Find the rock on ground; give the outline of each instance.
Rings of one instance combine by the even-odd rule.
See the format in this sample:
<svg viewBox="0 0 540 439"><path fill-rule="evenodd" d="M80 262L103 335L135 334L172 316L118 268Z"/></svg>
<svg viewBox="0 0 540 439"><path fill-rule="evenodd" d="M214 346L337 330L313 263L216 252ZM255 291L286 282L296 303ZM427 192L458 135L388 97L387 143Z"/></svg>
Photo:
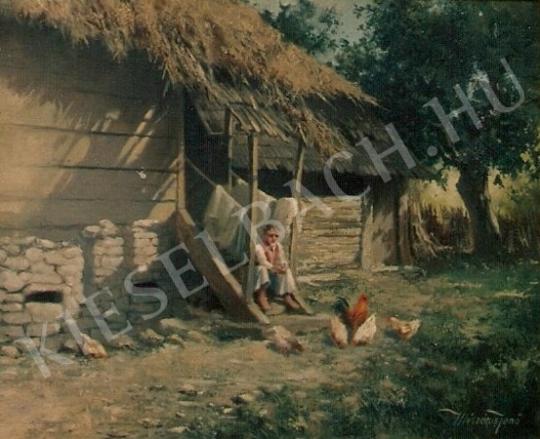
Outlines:
<svg viewBox="0 0 540 439"><path fill-rule="evenodd" d="M158 325L158 328L161 333L165 335L173 335L171 334L181 335L186 334L190 329L182 320L174 318L161 319Z"/></svg>
<svg viewBox="0 0 540 439"><path fill-rule="evenodd" d="M14 359L19 357L20 353L18 349L14 346L3 346L0 350L3 356Z"/></svg>
<svg viewBox="0 0 540 439"><path fill-rule="evenodd" d="M157 333L153 330L149 328L139 333L139 336L140 340L149 345L156 346L161 345L164 341L164 337Z"/></svg>

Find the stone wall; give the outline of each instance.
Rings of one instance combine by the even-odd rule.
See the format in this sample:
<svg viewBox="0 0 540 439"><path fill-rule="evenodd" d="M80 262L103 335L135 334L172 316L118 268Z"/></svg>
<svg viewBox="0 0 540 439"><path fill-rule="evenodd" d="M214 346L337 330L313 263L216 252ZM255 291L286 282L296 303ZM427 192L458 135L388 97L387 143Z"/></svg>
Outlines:
<svg viewBox="0 0 540 439"><path fill-rule="evenodd" d="M169 250L174 244L174 233L167 224L146 219L134 221L130 227L119 227L108 220L102 220L96 225L87 226L74 242L55 242L34 237L16 238L5 237L0 239L0 343L6 342L26 336L33 338L42 336L43 323L47 322L47 335L69 335L69 330L63 319L64 311L68 311L75 320L80 331L103 341L100 323L105 323L112 333L117 333L129 326L143 322L143 317L159 311L161 303L156 296L149 295L155 287L173 293L172 283L158 258L160 254ZM134 288L131 296L126 290L126 279L129 275ZM95 304L101 315L97 316L89 301Z"/></svg>
<svg viewBox="0 0 540 439"><path fill-rule="evenodd" d="M62 329L58 319L66 310L75 316L79 313L80 305L84 300L82 277L84 262L82 250L76 245L66 242L57 243L33 237L21 238L3 237L0 241L0 339L8 340L24 336L41 337L44 322L49 322L46 329L48 335L58 334Z"/></svg>

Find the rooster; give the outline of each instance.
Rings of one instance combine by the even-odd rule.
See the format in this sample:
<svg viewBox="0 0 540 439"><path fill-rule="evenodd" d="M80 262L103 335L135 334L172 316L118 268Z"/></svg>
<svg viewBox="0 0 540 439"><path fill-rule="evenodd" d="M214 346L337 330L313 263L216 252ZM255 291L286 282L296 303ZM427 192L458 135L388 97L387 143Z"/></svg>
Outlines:
<svg viewBox="0 0 540 439"><path fill-rule="evenodd" d="M391 328L396 332L400 339L405 340L410 340L417 332L421 324L421 320L403 321L398 319L394 317L389 317L387 320Z"/></svg>
<svg viewBox="0 0 540 439"><path fill-rule="evenodd" d="M376 314L372 314L353 334L352 339L352 344L355 346L364 345L370 343L373 339L375 335L377 327L376 326Z"/></svg>
<svg viewBox="0 0 540 439"><path fill-rule="evenodd" d="M331 337L336 346L342 349L348 345L348 332L346 327L338 316L333 316L330 320L330 325Z"/></svg>
<svg viewBox="0 0 540 439"><path fill-rule="evenodd" d="M338 313L340 313L344 321L350 328L353 335L359 327L368 319L368 299L366 293L361 293L354 307L351 308L348 301L342 297L338 298L334 306L334 310Z"/></svg>

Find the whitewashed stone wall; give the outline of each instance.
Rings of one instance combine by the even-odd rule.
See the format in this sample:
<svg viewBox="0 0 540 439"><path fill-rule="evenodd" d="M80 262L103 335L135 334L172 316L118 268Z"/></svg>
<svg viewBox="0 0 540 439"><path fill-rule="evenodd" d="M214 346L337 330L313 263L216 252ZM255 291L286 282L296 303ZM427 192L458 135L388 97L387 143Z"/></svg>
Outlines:
<svg viewBox="0 0 540 439"><path fill-rule="evenodd" d="M133 262L137 267L143 267L151 265L158 255L159 239L158 234L154 229L160 225L157 222L152 220L140 220L133 223L132 231L133 237L133 251L134 255Z"/></svg>
<svg viewBox="0 0 540 439"><path fill-rule="evenodd" d="M143 322L142 317L156 312L160 307L160 300L147 294L151 288L159 288L168 280L158 256L174 243L174 234L163 224L152 220L144 219L135 221L130 227L119 227L108 220L102 220L97 224L86 227L77 239L77 244L66 242L55 242L34 237L20 238L0 237L0 343L26 336L33 338L38 342L42 333L43 323L47 322L47 334L70 337L69 330L62 317L65 310L75 319L78 329L96 339L103 340L100 323L105 323L112 333L117 333L129 326ZM135 295L129 295L125 287L126 276L135 271L132 281L135 285ZM102 315L112 308L117 311L105 316L95 316L88 302L93 301Z"/></svg>
<svg viewBox="0 0 540 439"><path fill-rule="evenodd" d="M84 299L82 277L84 264L83 253L79 246L66 242L57 243L33 237L21 238L0 238L0 339L14 339L26 336L39 338L42 334L43 323L47 322L47 335L60 334L61 326L59 317L67 310L73 315L77 315Z"/></svg>

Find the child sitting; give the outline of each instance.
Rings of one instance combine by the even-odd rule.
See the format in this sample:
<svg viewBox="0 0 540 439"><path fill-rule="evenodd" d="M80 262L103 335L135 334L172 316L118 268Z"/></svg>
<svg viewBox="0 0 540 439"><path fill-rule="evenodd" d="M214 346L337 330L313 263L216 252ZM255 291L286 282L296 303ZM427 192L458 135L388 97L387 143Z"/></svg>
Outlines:
<svg viewBox="0 0 540 439"><path fill-rule="evenodd" d="M289 310L298 310L300 307L294 298L294 294L296 287L294 279L285 259L283 248L279 242L279 231L274 225L268 225L263 228L262 242L256 245L256 270L254 296L255 301L264 313L268 312L271 308L268 299L268 289L270 288L275 295L281 298Z"/></svg>

